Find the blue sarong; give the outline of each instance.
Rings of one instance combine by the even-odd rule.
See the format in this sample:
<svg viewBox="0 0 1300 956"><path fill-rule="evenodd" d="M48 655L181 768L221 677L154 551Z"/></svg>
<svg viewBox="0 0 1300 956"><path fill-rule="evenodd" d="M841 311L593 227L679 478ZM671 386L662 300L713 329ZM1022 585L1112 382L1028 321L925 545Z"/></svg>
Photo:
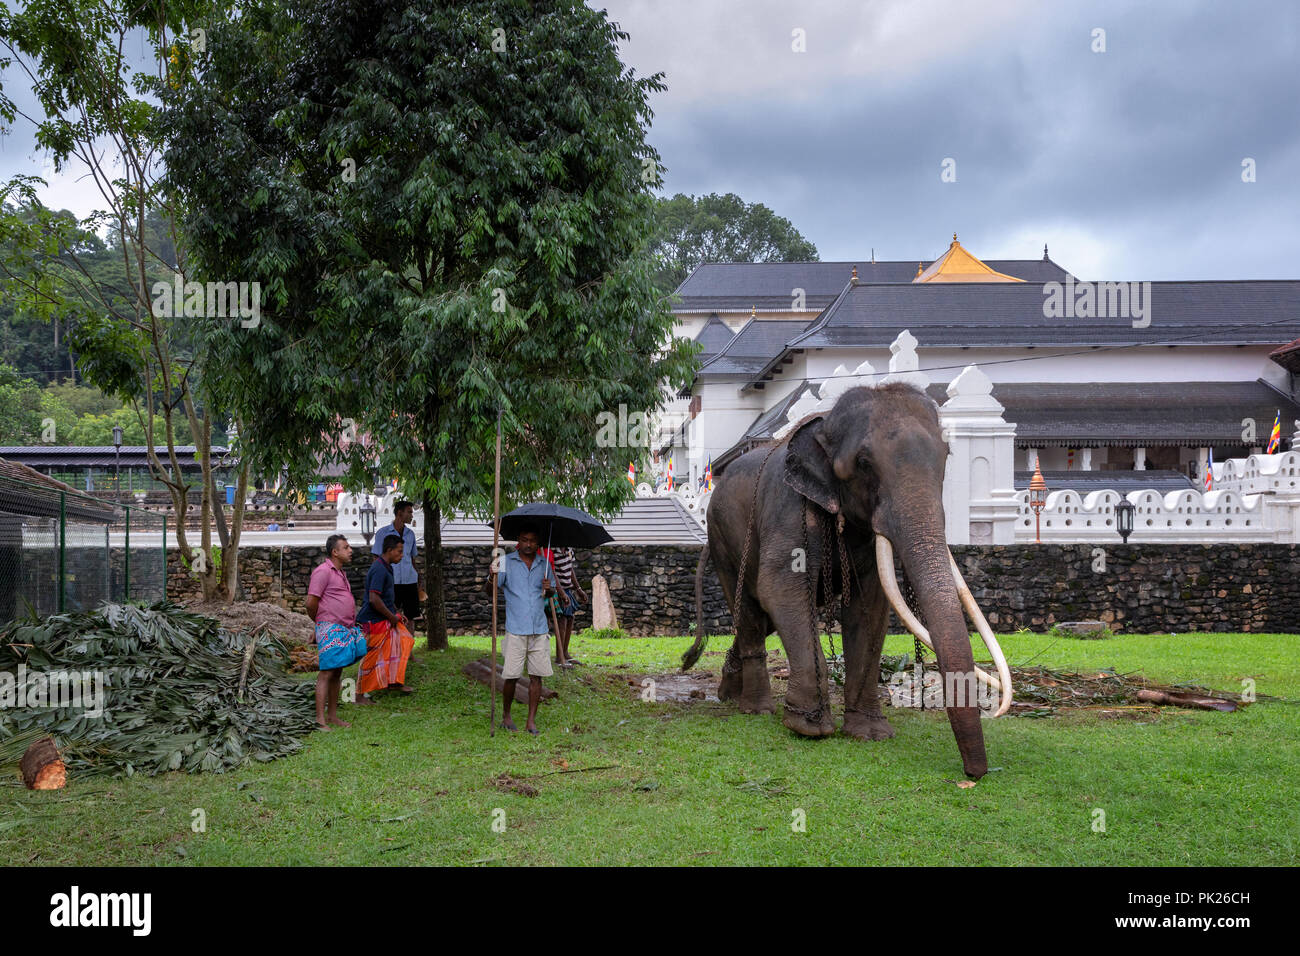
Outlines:
<svg viewBox="0 0 1300 956"><path fill-rule="evenodd" d="M348 627L337 623L327 622L316 622L315 628L320 670L330 670L346 667L365 657L367 650L366 641L359 626Z"/></svg>

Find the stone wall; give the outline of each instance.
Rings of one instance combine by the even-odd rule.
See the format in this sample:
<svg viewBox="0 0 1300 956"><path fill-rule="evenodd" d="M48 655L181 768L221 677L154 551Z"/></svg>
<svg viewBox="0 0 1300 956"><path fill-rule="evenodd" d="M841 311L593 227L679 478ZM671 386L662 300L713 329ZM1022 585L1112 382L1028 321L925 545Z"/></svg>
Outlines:
<svg viewBox="0 0 1300 956"><path fill-rule="evenodd" d="M1300 632L1300 548L1293 545L1259 544L1219 545L1109 545L1040 545L952 546L960 567L995 631L1040 630L1065 620L1101 619L1118 631L1146 632L1223 631ZM589 594L592 575L605 574L622 628L633 634L687 634L694 617L694 575L699 548L662 546L605 546L593 552L578 551L580 578ZM241 576L245 597L302 609L311 569L323 559L320 550L307 547L241 548ZM448 547L445 552L450 633L486 633L490 627L490 602L480 589L490 552L488 547ZM730 620L719 585L710 568L704 581L705 621L710 633L729 630ZM174 599L194 591L195 580L182 570L174 550L169 552L168 593ZM348 574L358 595L371 559L358 548ZM579 610L577 629L591 625L590 607ZM416 562L423 575L423 555Z"/></svg>

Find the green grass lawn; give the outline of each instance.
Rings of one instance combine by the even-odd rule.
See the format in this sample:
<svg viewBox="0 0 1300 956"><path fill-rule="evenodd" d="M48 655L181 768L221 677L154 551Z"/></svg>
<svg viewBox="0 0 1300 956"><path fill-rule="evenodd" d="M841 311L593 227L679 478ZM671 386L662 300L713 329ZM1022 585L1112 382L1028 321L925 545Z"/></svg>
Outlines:
<svg viewBox="0 0 1300 956"><path fill-rule="evenodd" d="M488 690L460 675L460 666L485 652L487 638L459 637L446 654L420 650L413 698L380 697L376 707L341 709L352 728L311 735L297 756L230 774L80 779L58 794L26 792L14 779L0 783L0 865L497 864L1113 864L1186 865L1294 864L1300 856L1300 707L1288 701L1263 701L1234 714L1164 709L1153 717L1107 719L1085 713L1045 719L1005 718L983 721L991 771L977 786L963 790L957 749L942 713L886 709L898 736L884 743L798 739L774 715L744 716L725 703L643 703L626 677L672 670L688 638L575 641L574 651L589 665L547 680L561 695L541 708L542 737L488 732ZM1235 692L1253 675L1259 695L1300 698L1300 635L1130 635L1089 642L1020 633L1000 638L1010 661L1071 669L1114 667L1166 682L1190 681ZM537 796L502 791L492 782L501 773L529 782ZM910 651L911 638L890 637L885 653ZM206 833L191 832L195 809L205 812ZM1105 810L1105 832L1094 832L1094 809ZM722 658L709 655L699 666L716 670ZM714 637L710 650L724 651L730 640ZM807 831L791 830L801 814Z"/></svg>

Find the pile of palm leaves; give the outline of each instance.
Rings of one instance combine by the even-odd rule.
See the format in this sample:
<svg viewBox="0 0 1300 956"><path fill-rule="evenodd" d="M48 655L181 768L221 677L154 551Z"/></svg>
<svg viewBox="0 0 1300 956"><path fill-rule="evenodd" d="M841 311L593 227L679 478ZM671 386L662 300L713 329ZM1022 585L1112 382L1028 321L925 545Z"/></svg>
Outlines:
<svg viewBox="0 0 1300 956"><path fill-rule="evenodd" d="M92 717L85 707L20 707L0 710L0 765L16 762L33 738L46 734L53 735L71 772L154 774L171 770L224 772L252 761L268 761L296 751L315 724L312 687L287 675L287 648L266 630L243 634L226 631L215 621L164 603L148 607L106 604L94 612L61 614L39 621L15 622L0 632L0 670L15 673L25 663L29 681L33 672L92 672L102 675L104 698L101 715Z"/></svg>

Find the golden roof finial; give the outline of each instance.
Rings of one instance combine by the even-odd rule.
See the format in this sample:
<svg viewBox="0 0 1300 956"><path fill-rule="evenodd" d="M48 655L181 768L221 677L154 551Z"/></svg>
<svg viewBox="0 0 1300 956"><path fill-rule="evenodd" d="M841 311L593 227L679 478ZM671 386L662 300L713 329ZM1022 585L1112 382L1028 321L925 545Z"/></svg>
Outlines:
<svg viewBox="0 0 1300 956"><path fill-rule="evenodd" d="M751 319L756 318L756 306L751 305Z"/></svg>
<svg viewBox="0 0 1300 956"><path fill-rule="evenodd" d="M855 284L858 282L858 273L857 268L855 263L852 269L851 281Z"/></svg>
<svg viewBox="0 0 1300 956"><path fill-rule="evenodd" d="M957 234L955 231L953 234L953 243L957 242Z"/></svg>
<svg viewBox="0 0 1300 956"><path fill-rule="evenodd" d="M923 270L922 268L922 264L919 260L918 263L916 275L918 276L921 275Z"/></svg>

